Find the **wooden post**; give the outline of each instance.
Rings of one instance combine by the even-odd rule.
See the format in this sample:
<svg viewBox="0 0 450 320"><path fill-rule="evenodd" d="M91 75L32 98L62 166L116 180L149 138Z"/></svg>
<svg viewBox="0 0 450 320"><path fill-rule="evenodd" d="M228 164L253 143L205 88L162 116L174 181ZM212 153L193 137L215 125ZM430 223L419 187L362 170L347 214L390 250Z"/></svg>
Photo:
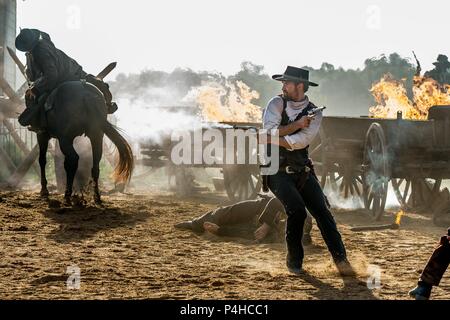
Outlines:
<svg viewBox="0 0 450 320"><path fill-rule="evenodd" d="M3 77L0 76L0 89L1 87L3 91L14 103L21 104L23 103L19 96L16 93L6 81Z"/></svg>
<svg viewBox="0 0 450 320"><path fill-rule="evenodd" d="M17 95L21 97L24 96L24 95L26 91L29 87L27 82L24 82L21 87L17 90Z"/></svg>

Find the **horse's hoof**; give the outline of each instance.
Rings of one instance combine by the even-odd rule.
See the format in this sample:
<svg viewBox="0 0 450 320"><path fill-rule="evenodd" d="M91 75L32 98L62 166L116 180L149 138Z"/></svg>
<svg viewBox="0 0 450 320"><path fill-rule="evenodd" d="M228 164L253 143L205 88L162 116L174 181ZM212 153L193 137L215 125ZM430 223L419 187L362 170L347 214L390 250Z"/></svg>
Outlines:
<svg viewBox="0 0 450 320"><path fill-rule="evenodd" d="M73 205L72 204L71 199L70 197L65 197L64 200L64 205L69 206Z"/></svg>
<svg viewBox="0 0 450 320"><path fill-rule="evenodd" d="M49 196L49 191L46 189L40 191L40 196L44 198L48 198Z"/></svg>
<svg viewBox="0 0 450 320"><path fill-rule="evenodd" d="M74 195L71 200L72 204L72 206L80 208L84 208L87 204L87 201L82 196Z"/></svg>
<svg viewBox="0 0 450 320"><path fill-rule="evenodd" d="M100 194L96 193L94 193L94 203L98 205L101 205L102 203L101 197Z"/></svg>

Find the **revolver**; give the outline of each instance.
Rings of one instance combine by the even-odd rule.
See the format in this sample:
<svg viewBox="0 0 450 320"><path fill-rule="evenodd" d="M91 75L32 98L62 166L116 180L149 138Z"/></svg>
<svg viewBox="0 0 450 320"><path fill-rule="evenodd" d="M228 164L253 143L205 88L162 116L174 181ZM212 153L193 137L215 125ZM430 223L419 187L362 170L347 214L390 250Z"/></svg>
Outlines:
<svg viewBox="0 0 450 320"><path fill-rule="evenodd" d="M309 111L308 112L308 117L313 118L317 113L321 112L327 108L324 106L322 107L318 107L313 109Z"/></svg>

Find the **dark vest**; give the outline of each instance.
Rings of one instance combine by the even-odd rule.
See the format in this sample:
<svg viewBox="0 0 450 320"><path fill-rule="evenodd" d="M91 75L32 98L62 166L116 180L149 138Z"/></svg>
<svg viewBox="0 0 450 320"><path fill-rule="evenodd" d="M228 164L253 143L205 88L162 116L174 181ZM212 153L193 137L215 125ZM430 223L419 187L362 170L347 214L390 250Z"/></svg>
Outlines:
<svg viewBox="0 0 450 320"><path fill-rule="evenodd" d="M303 149L301 149L290 151L282 147L279 148L280 164L280 169L288 166L299 169L303 168L307 164L309 159L308 146ZM282 97L283 101L283 105L282 118L280 126L284 126L294 121L298 120L302 117L307 115L309 111L310 111L316 108L314 104L310 102L297 116L293 121L290 121L288 116L286 112L287 104L287 100ZM300 129L293 133L293 134L297 133L302 130Z"/></svg>

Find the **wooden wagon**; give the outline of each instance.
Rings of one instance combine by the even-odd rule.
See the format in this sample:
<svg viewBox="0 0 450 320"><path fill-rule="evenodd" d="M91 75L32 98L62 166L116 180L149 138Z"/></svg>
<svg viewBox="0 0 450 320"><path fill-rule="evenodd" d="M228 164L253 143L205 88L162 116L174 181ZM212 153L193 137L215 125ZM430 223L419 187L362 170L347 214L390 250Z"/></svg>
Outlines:
<svg viewBox="0 0 450 320"><path fill-rule="evenodd" d="M236 149L236 144L233 152L236 156L243 150L245 150L245 159L242 164L224 164L219 161L210 164L200 163L195 164L192 160L190 164L184 164L178 165L174 164L171 158L171 154L172 150L177 143L171 141L171 133L168 133L157 143L150 141L145 141L139 144L143 158L137 162L147 167L158 168L167 167L169 178L169 184L174 179L174 186L177 192L182 195L193 188L192 182L192 178L186 169L191 168L219 168L223 175L223 179L215 185L217 190L223 186L230 200L235 202L255 198L262 188L262 183L260 177L260 168L258 163L251 164L249 157L257 152L256 148L252 148L249 144L249 140L245 139L245 147L240 151ZM261 125L260 123L251 123L224 122L220 123L204 123L204 126L201 130L203 135L204 130L215 129L219 130L222 134L221 136L225 139L227 130L233 130L237 129L248 131L250 135L256 134ZM224 155L226 151L226 141L224 140L222 144L224 148ZM202 149L207 146L209 142L203 142ZM195 129L189 133L195 136ZM194 147L192 144L192 151Z"/></svg>
<svg viewBox="0 0 450 320"><path fill-rule="evenodd" d="M439 192L442 180L450 178L450 106L435 106L430 109L428 120L405 120L399 112L397 119L382 119L363 117L324 117L320 134L311 146L310 151L311 156L316 164L321 178L322 188L328 184L345 198L352 197L360 197L363 201L365 207L376 220L382 216L385 208L389 182L390 182L397 198L402 207L416 207L420 205L429 205Z"/></svg>

